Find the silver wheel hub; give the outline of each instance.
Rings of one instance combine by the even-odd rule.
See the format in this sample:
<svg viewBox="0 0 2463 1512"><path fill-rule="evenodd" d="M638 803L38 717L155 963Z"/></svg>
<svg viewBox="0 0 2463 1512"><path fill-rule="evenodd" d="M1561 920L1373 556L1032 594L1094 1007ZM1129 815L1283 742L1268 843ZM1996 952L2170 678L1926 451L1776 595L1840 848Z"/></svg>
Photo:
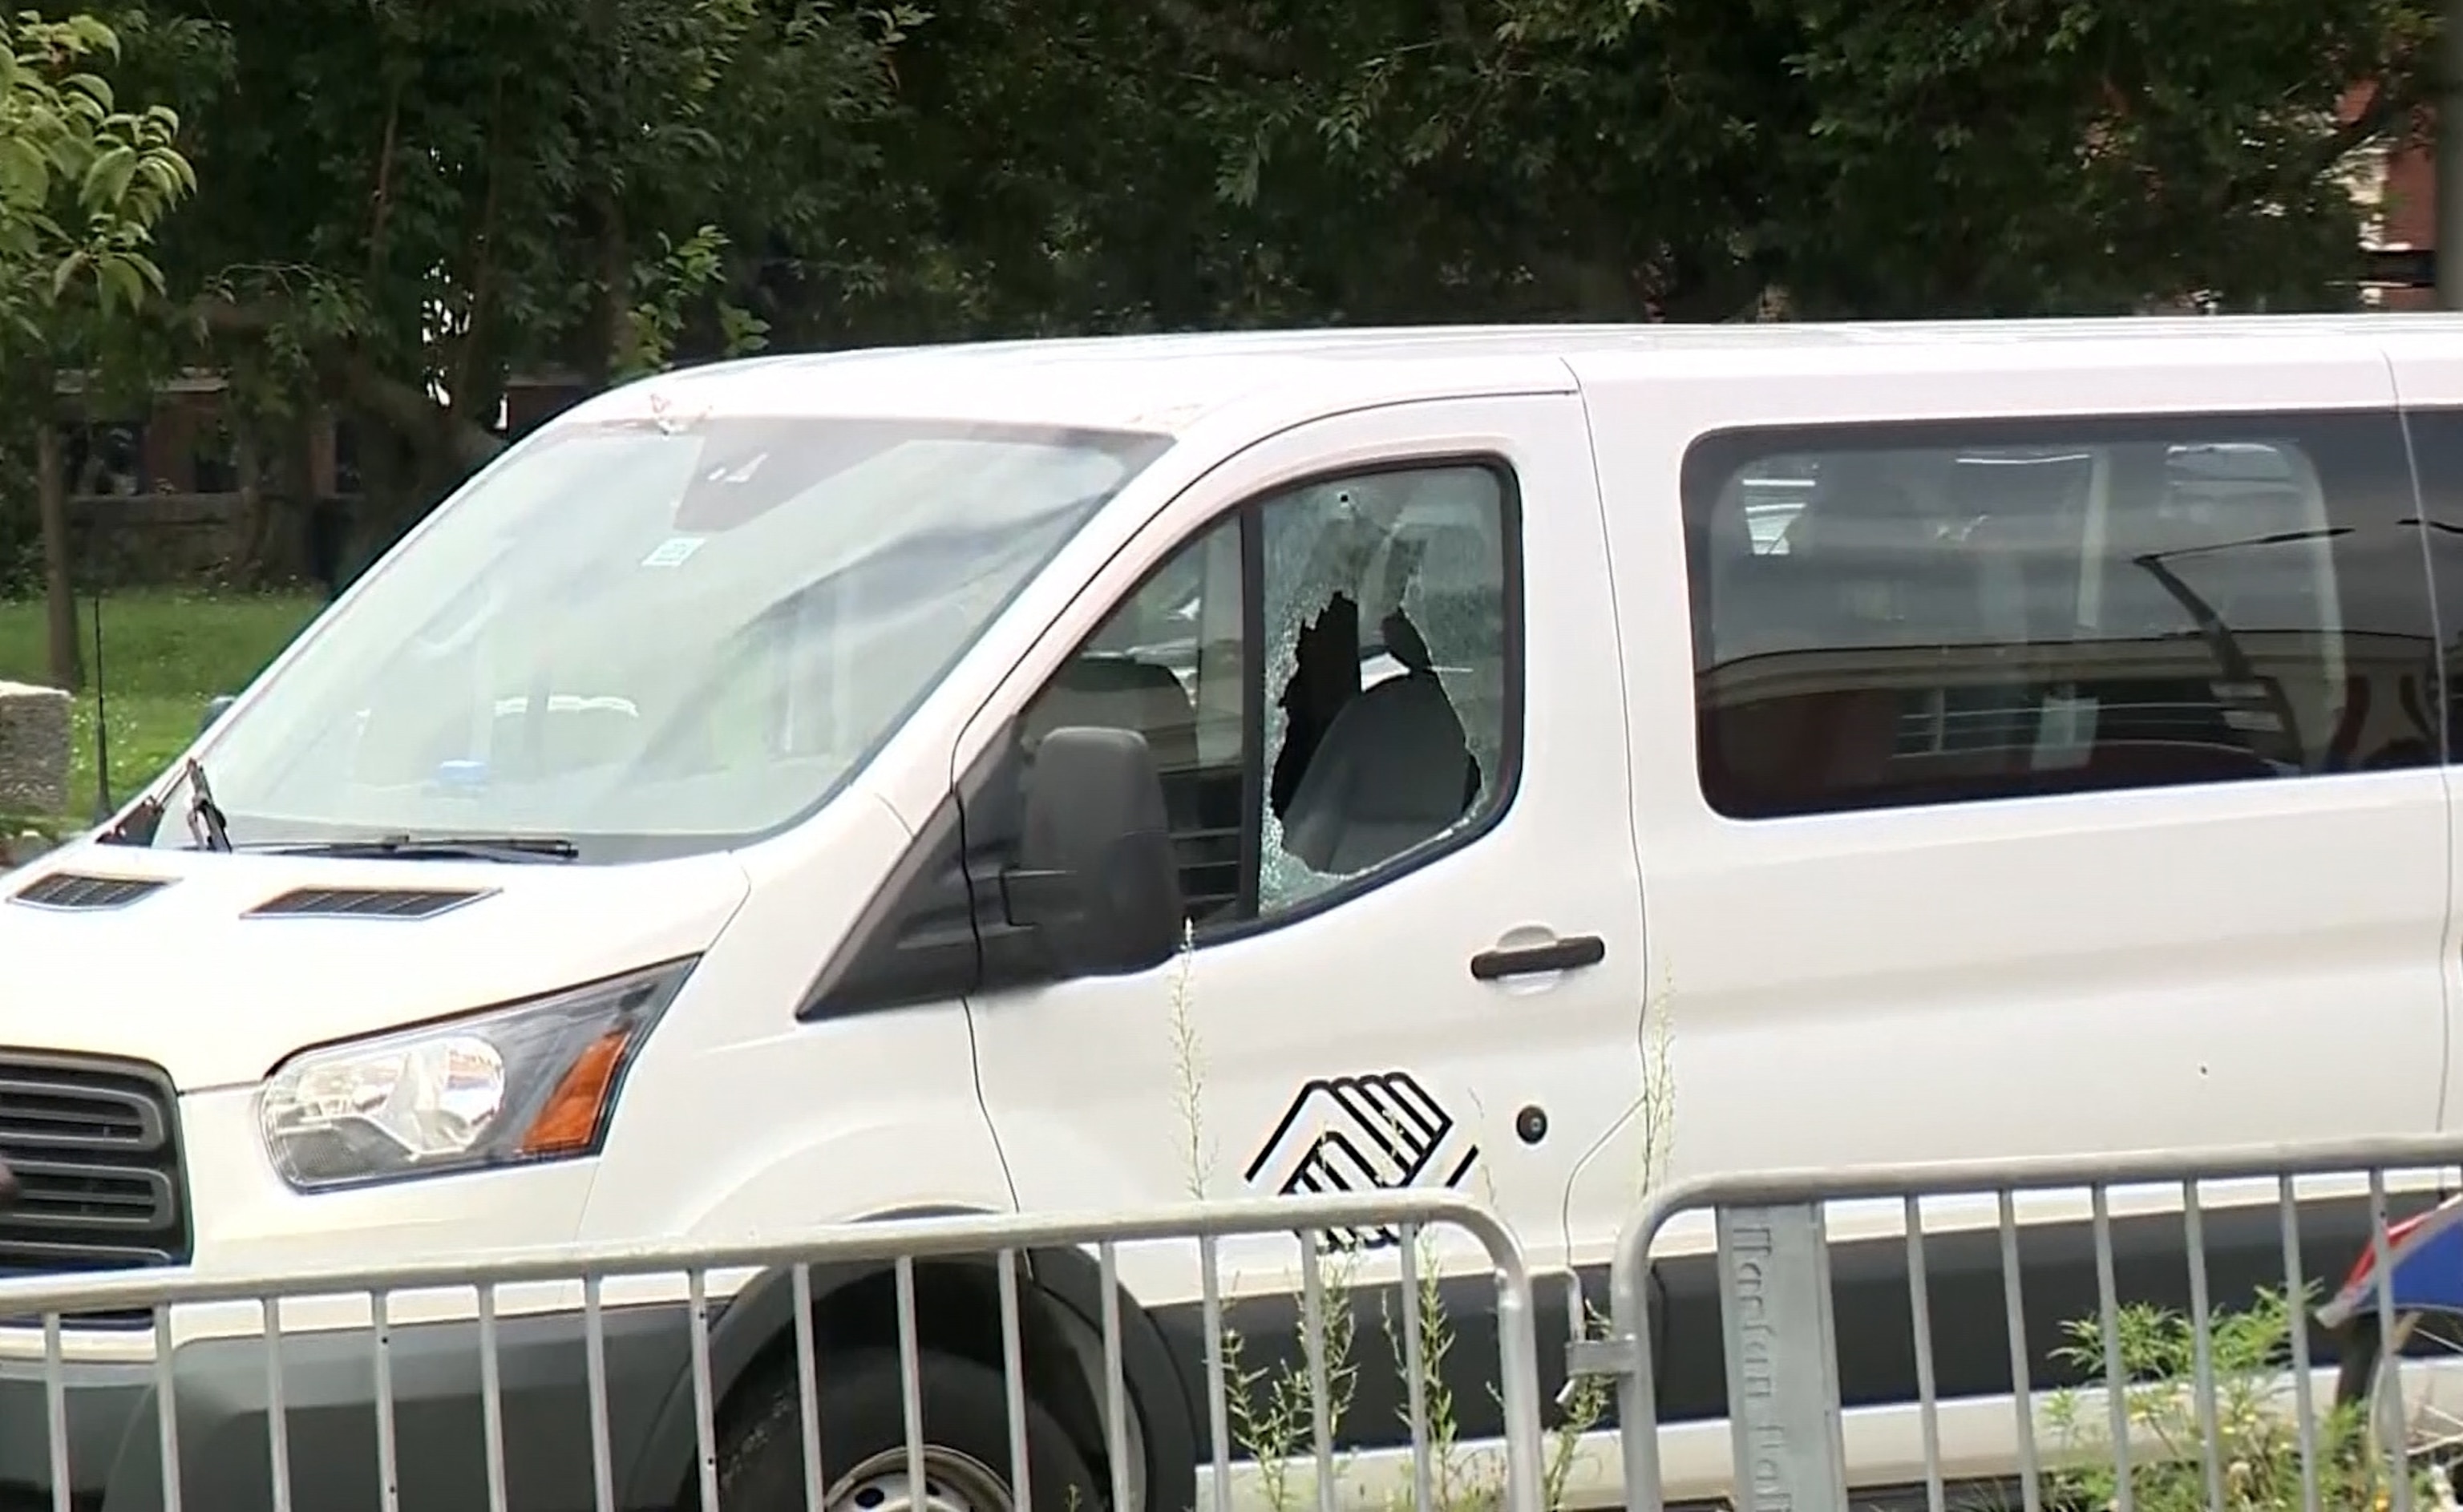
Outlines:
<svg viewBox="0 0 2463 1512"><path fill-rule="evenodd" d="M910 1478L908 1456L904 1446L874 1455L834 1483L823 1500L827 1512L1014 1512L1014 1499L1004 1478L971 1457L945 1447L926 1445L922 1452L923 1484L919 1490Z"/></svg>

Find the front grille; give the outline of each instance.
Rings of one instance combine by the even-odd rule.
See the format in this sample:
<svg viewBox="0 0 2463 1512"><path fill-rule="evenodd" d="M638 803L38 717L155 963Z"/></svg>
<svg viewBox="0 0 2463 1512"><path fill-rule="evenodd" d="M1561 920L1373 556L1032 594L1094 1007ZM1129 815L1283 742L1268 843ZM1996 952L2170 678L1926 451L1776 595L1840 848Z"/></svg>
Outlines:
<svg viewBox="0 0 2463 1512"><path fill-rule="evenodd" d="M17 1179L18 1199L0 1210L0 1276L39 1276L182 1264L189 1259L192 1241L173 1089L165 1073L142 1062L0 1050L0 1157ZM138 1312L80 1315L71 1320L81 1326L145 1326L150 1315Z"/></svg>

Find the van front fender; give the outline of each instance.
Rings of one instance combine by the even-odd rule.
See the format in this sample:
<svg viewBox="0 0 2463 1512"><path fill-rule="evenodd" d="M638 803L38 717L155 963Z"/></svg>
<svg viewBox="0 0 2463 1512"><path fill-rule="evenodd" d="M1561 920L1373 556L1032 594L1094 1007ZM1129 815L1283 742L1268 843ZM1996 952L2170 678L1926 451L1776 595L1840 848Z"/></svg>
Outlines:
<svg viewBox="0 0 2463 1512"><path fill-rule="evenodd" d="M1079 1248L1027 1251L1019 1286L1021 1342L1033 1392L1099 1465L1106 1461L1101 1372L1103 1282L1099 1260ZM1191 1400L1162 1331L1126 1285L1117 1285L1124 1391L1131 1408L1131 1486L1139 1505L1159 1512L1182 1512L1195 1504L1198 1448ZM766 1364L793 1352L796 1326L792 1271L765 1271L713 1310L709 1329L710 1394L721 1433L738 1390ZM619 1478L620 1507L690 1506L696 1495L699 1459L693 1387L688 1364L667 1391L650 1431ZM832 1306L876 1311L872 1292L894 1285L895 1260L815 1264L809 1271L816 1338L825 1339ZM997 1284L991 1254L918 1262L918 1296L934 1287L992 1288ZM956 1347L999 1369L1001 1349L995 1303L992 1318L964 1317L972 1333ZM923 1347L953 1347L934 1337L957 1309L918 1306ZM986 1216L964 1209L934 1207L876 1214L863 1221ZM825 1346L818 1369L829 1369Z"/></svg>

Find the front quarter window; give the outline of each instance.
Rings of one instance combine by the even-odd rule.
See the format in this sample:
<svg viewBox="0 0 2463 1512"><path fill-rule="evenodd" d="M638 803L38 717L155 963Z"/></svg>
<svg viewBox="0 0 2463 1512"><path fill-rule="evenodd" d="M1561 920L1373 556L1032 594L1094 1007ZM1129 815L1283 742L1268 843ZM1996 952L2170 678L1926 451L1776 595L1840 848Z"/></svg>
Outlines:
<svg viewBox="0 0 2463 1512"><path fill-rule="evenodd" d="M1159 436L981 425L783 417L708 419L687 427L610 423L563 425L534 437L450 501L412 545L385 562L246 707L216 729L204 757L233 842L242 846L431 837L559 837L590 862L725 848L774 831L822 803L883 743L1065 539L1168 445ZM186 844L185 828L168 823L157 843Z"/></svg>

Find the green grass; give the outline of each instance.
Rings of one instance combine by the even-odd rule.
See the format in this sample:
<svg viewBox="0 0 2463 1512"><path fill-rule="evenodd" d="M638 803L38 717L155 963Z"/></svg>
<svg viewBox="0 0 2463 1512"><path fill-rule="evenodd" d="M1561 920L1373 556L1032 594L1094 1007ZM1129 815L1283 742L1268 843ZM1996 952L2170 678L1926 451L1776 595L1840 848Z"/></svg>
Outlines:
<svg viewBox="0 0 2463 1512"><path fill-rule="evenodd" d="M103 687L107 695L112 795L118 801L162 772L192 739L209 698L242 690L322 606L316 598L288 595L215 597L161 590L112 596L103 601ZM48 683L44 604L38 600L0 600L0 681ZM92 603L80 601L80 630L90 684L76 704L69 818L81 824L91 814L97 790Z"/></svg>

